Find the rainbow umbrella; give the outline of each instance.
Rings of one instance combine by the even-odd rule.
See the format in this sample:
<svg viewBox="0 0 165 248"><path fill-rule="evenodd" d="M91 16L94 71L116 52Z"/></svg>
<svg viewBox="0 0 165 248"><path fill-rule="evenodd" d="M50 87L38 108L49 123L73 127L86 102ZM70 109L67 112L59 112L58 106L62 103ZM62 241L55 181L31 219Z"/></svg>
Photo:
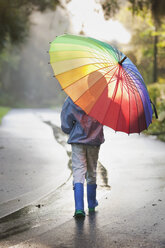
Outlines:
<svg viewBox="0 0 165 248"><path fill-rule="evenodd" d="M121 52L119 50L108 44L92 38L65 34L66 35L59 36L51 43L49 52L50 56L50 63L53 69L56 78L59 82L62 88L80 108L84 110L89 115L93 117L102 124L110 127L116 131L121 131L127 133L139 133L148 128L148 127L152 121L152 107L148 92L141 75L135 65Z"/></svg>

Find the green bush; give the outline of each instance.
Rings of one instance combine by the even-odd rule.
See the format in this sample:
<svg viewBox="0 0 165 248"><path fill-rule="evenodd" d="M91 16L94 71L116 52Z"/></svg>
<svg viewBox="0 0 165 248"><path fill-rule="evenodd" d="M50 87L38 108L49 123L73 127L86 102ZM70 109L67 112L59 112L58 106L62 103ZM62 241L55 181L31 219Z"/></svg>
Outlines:
<svg viewBox="0 0 165 248"><path fill-rule="evenodd" d="M158 114L158 119L155 119L154 115L153 117L153 121L151 125L149 127L147 131L144 131L145 134L154 135L156 135L160 140L165 141L165 84L162 84L156 83L149 86L148 87L149 94L151 99L154 103L156 106Z"/></svg>
<svg viewBox="0 0 165 248"><path fill-rule="evenodd" d="M152 101L156 106L157 108L157 101L159 100L160 96L161 95L160 90L157 84L153 84L149 86L148 85L148 89L150 97L150 98Z"/></svg>
<svg viewBox="0 0 165 248"><path fill-rule="evenodd" d="M0 106L0 123L1 125L2 118L7 114L10 109L9 107L4 107Z"/></svg>

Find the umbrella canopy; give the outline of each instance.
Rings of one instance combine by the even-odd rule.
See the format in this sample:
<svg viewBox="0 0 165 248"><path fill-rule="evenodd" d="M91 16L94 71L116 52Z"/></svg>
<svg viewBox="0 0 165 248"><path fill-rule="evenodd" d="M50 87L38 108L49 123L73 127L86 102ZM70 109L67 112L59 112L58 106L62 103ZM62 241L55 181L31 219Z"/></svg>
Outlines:
<svg viewBox="0 0 165 248"><path fill-rule="evenodd" d="M92 38L65 34L66 35L59 36L51 43L49 52L50 56L50 60L55 76L61 85L62 89L71 97L71 99L89 115L93 117L102 124L110 127L116 131L121 131L127 133L139 133L147 128L152 121L152 109L148 92L141 75L135 65L122 53L117 49L108 44Z"/></svg>

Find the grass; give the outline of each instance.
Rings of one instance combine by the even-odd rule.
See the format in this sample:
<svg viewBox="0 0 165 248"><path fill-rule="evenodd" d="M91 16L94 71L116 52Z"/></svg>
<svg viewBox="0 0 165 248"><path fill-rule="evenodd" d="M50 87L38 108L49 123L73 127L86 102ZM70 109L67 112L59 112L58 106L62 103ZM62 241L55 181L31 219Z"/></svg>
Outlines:
<svg viewBox="0 0 165 248"><path fill-rule="evenodd" d="M0 123L1 125L2 118L7 114L10 109L9 107L4 107L0 106Z"/></svg>

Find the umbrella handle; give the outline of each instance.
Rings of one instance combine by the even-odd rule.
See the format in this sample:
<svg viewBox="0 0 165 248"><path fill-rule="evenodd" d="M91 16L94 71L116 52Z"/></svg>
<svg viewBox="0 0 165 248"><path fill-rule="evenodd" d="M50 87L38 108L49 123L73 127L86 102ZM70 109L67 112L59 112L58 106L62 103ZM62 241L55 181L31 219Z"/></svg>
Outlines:
<svg viewBox="0 0 165 248"><path fill-rule="evenodd" d="M150 100L151 105L152 104L155 115L156 119L158 119L158 116L155 104L151 101L151 98Z"/></svg>
<svg viewBox="0 0 165 248"><path fill-rule="evenodd" d="M121 66L122 64L127 57L126 55L122 60L118 62Z"/></svg>

